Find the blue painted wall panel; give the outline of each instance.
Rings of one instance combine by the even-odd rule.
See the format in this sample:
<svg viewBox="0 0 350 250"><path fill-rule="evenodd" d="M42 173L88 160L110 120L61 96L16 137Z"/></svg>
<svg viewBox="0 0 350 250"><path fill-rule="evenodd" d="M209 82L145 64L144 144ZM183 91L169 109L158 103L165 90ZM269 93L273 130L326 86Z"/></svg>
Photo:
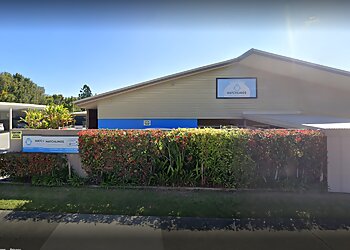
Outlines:
<svg viewBox="0 0 350 250"><path fill-rule="evenodd" d="M70 153L68 154L75 153L79 153L79 152L78 148L53 148L35 147L23 147L22 152L39 153L66 153L64 154Z"/></svg>
<svg viewBox="0 0 350 250"><path fill-rule="evenodd" d="M98 119L98 128L101 129L136 129L159 128L165 128L169 129L178 128L195 128L199 125L197 119L150 119L144 118L146 119ZM144 120L151 120L151 126L144 126Z"/></svg>

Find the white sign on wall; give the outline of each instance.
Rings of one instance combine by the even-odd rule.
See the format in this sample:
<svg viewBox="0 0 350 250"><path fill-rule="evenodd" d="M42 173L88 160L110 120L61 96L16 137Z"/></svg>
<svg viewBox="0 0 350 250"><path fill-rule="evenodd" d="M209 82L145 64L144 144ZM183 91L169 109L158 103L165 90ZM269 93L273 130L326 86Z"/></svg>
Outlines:
<svg viewBox="0 0 350 250"><path fill-rule="evenodd" d="M50 153L79 153L78 146L78 136L30 136L25 135L23 138L23 145L22 152L29 152Z"/></svg>
<svg viewBox="0 0 350 250"><path fill-rule="evenodd" d="M217 98L229 99L244 98L257 98L257 78L217 78L216 86L216 90Z"/></svg>
<svg viewBox="0 0 350 250"><path fill-rule="evenodd" d="M143 123L144 126L151 126L151 120L144 120Z"/></svg>

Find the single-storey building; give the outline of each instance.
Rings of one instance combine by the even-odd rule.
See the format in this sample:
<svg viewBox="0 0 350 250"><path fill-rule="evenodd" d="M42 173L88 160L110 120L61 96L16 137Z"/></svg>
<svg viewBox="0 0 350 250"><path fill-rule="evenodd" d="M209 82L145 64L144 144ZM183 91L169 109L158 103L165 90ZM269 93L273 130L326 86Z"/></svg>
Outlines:
<svg viewBox="0 0 350 250"><path fill-rule="evenodd" d="M100 94L95 96L79 100L75 102L79 107L87 109L87 128L124 129L169 128L223 126L273 128L319 128L350 127L350 72L303 61L258 50L252 49L237 58L182 72Z"/></svg>

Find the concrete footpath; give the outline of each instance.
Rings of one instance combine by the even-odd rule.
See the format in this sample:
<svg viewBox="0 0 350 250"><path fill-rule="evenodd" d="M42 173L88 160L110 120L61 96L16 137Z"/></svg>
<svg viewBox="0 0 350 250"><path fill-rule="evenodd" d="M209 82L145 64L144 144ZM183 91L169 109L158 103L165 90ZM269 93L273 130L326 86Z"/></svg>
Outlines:
<svg viewBox="0 0 350 250"><path fill-rule="evenodd" d="M344 229L334 230L322 230L318 229L306 230L278 230L274 229L246 230L221 229L215 226L210 230L189 230L187 225L181 225L184 221L173 222L169 228L169 222L163 223L162 218L154 217L143 217L95 215L66 214L41 213L0 211L0 249L20 249L24 250L35 249L47 250L52 249L141 249L159 250L182 249L200 250L209 249L242 249L246 250L255 249L267 250L280 249L307 249L311 250L334 249L350 249L350 231ZM194 224L198 223L202 219L193 219ZM218 221L218 225L222 222Z"/></svg>

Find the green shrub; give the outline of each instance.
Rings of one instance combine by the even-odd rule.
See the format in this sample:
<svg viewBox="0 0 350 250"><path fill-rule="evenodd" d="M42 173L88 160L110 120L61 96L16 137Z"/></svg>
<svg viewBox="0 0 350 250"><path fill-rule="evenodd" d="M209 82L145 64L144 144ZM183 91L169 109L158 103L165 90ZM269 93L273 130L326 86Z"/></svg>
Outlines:
<svg viewBox="0 0 350 250"><path fill-rule="evenodd" d="M274 188L285 188L299 186L303 188L316 185L326 185L326 165L327 159L326 138L320 131L310 130L250 130L238 129L234 130L198 129L177 129L172 131L149 130L87 130L79 133L79 148L84 167L93 183L109 186L121 185L188 186L247 188L269 187Z"/></svg>
<svg viewBox="0 0 350 250"><path fill-rule="evenodd" d="M102 182L112 182L121 185L148 185L148 181L153 170L154 164L157 154L156 142L159 138L154 131L128 130L130 131L94 130L89 130L80 135L79 142L82 146L80 148L80 152L85 169L93 183L98 184Z"/></svg>
<svg viewBox="0 0 350 250"><path fill-rule="evenodd" d="M170 131L150 130L88 130L79 132L79 148L84 168L88 175L88 179L80 178L74 173L68 179L68 170L65 158L58 154L13 153L0 155L0 175L8 175L13 179L29 182L35 185L57 186L67 184L74 186L81 186L88 182L104 186L189 186L240 188L273 188L293 190L319 187L323 189L327 186L327 158L326 137L320 131L312 130L253 130L237 129L233 130L199 129L178 129Z"/></svg>
<svg viewBox="0 0 350 250"><path fill-rule="evenodd" d="M38 129L48 129L46 128L56 129L67 126L72 124L74 120L68 109L62 105L58 105L52 104L41 110L32 109L25 111L25 118L21 118L21 121L23 121L28 125L25 125L29 128Z"/></svg>
<svg viewBox="0 0 350 250"><path fill-rule="evenodd" d="M75 187L79 187L85 185L87 182L87 178L81 177L73 171L72 174L72 175L69 179L68 177L67 183L71 186Z"/></svg>
<svg viewBox="0 0 350 250"><path fill-rule="evenodd" d="M297 182L302 186L307 186L311 184L320 183L326 186L327 160L327 146L326 137L320 131L310 130L284 130L253 130L249 132L248 145L248 153L255 163L256 186L277 186L281 184L285 186L288 182L293 183Z"/></svg>
<svg viewBox="0 0 350 250"><path fill-rule="evenodd" d="M35 185L58 186L62 185L67 182L68 176L68 170L65 158L58 154L25 153L9 153L0 155L0 172L4 175L9 176L13 179L25 182L29 182Z"/></svg>

